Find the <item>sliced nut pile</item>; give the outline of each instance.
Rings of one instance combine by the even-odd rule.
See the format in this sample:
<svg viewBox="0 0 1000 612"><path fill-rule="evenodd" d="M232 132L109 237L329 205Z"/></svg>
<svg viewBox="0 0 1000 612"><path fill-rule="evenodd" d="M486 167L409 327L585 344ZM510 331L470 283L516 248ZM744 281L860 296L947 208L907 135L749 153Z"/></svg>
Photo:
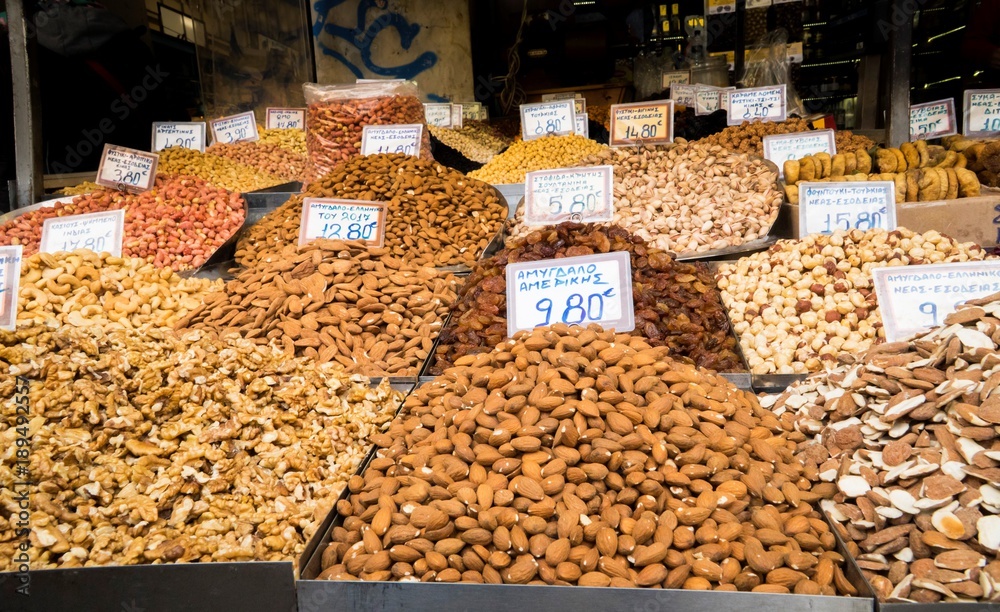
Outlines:
<svg viewBox="0 0 1000 612"><path fill-rule="evenodd" d="M292 151L302 156L307 156L305 133L304 129L280 129L276 128L268 129L259 128L259 143L275 145Z"/></svg>
<svg viewBox="0 0 1000 612"><path fill-rule="evenodd" d="M1000 601L1000 354L1000 298L999 294L975 301L945 319L945 325L912 340L873 347L858 364L813 377L787 390L774 405L775 413L796 414L796 428L817 439L799 455L806 464L806 476L815 482L836 483L838 495L823 502L881 601Z"/></svg>
<svg viewBox="0 0 1000 612"><path fill-rule="evenodd" d="M296 196L252 226L238 244L235 260L242 266L252 267L273 251L298 243L303 197L325 197L386 202L388 207L385 245L392 256L420 265L444 266L474 263L500 229L507 215L507 210L492 187L434 162L400 154L356 156L348 162L339 165L321 181L309 185L301 196Z"/></svg>
<svg viewBox="0 0 1000 612"><path fill-rule="evenodd" d="M469 176L492 184L524 183L526 173L539 170L576 166L586 156L596 154L607 148L581 135L568 136L548 136L528 141L519 140L515 142L504 152L496 156L482 168L470 173Z"/></svg>
<svg viewBox="0 0 1000 612"><path fill-rule="evenodd" d="M176 147L172 147L159 152L158 173L163 174L196 176L213 185L237 192L248 192L266 188L288 182L281 178L264 174L252 167L217 155Z"/></svg>
<svg viewBox="0 0 1000 612"><path fill-rule="evenodd" d="M349 497L335 506L343 519L323 554L321 579L347 579L684 588L813 594L856 593L842 572L834 535L813 505L822 496L801 486L808 484L791 454L800 433L786 434L774 415L720 377L671 360L665 347L651 348L642 338L562 325L519 335L488 354L464 357L442 377L415 390L387 432L372 437L379 449L363 476L351 477Z"/></svg>
<svg viewBox="0 0 1000 612"><path fill-rule="evenodd" d="M456 277L428 267L417 267L390 256L387 249L366 248L363 243L317 240L301 247L291 246L260 262L257 267L240 272L222 291L206 296L203 303L176 325L209 331L234 329L255 342L283 348L286 355L299 355L341 364L347 371L373 375L416 375L429 354L455 297Z"/></svg>
<svg viewBox="0 0 1000 612"><path fill-rule="evenodd" d="M280 352L232 336L213 341L197 331L178 339L169 329L117 330L107 334L100 329L30 327L0 334L0 390L0 509L0 570L11 571L20 540L13 521L16 441L14 393L16 375L30 377L30 473L37 484L31 495L30 569L200 561L293 560L298 556L365 455L370 436L391 420L402 398L385 383L373 390L365 378L350 378L334 365L287 357Z"/></svg>
<svg viewBox="0 0 1000 612"><path fill-rule="evenodd" d="M720 267L717 282L748 365L754 374L785 374L814 372L867 349L884 334L870 271L876 267L982 260L987 253L974 243L959 243L934 231L918 234L902 227L894 231L870 230L838 231L831 235L812 235L799 240L782 240L765 252L757 253Z"/></svg>
<svg viewBox="0 0 1000 612"><path fill-rule="evenodd" d="M466 355L488 352L507 338L506 266L512 263L621 251L631 253L633 301L635 312L635 334L655 346L666 346L674 359L689 359L698 366L719 371L735 371L743 369L720 297L714 289L712 278L703 264L676 262L667 254L646 244L639 238L616 226L597 228L591 226L568 223L538 231L477 265L459 292L461 298L436 350L435 373L440 373Z"/></svg>
<svg viewBox="0 0 1000 612"><path fill-rule="evenodd" d="M290 181L299 181L304 178L306 167L306 158L304 154L299 154L275 144L245 141L233 143L215 143L207 149L206 153L223 157L255 169L260 173Z"/></svg>
<svg viewBox="0 0 1000 612"><path fill-rule="evenodd" d="M763 137L768 135L801 132L807 131L811 129L808 122L799 118L791 118L783 122L745 121L741 124L727 127L719 132L697 142L701 144L718 145L730 151L745 153L758 156L763 156Z"/></svg>

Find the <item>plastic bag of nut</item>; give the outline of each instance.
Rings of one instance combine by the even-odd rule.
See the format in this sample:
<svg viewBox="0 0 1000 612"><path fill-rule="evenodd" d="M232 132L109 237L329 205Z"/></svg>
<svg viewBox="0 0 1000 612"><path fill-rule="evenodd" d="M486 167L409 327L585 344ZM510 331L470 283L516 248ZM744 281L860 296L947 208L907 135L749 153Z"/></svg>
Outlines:
<svg viewBox="0 0 1000 612"><path fill-rule="evenodd" d="M307 105L306 132L306 143L309 159L309 179L314 180L326 175L335 165L360 153L363 126L368 125L425 124L425 115L416 84L411 82L395 83L362 83L346 85L320 85L306 82L303 87ZM423 130L420 158L432 159L428 130Z"/></svg>

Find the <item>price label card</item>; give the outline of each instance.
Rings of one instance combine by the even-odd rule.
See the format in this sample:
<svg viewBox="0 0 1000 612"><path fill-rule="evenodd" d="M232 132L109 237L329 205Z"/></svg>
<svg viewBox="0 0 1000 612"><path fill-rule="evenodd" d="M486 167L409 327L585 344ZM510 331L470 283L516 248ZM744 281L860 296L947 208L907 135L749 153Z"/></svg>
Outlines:
<svg viewBox="0 0 1000 612"><path fill-rule="evenodd" d="M670 86L670 99L674 101L677 106L696 107L696 99L697 87L693 85L674 84Z"/></svg>
<svg viewBox="0 0 1000 612"><path fill-rule="evenodd" d="M964 96L964 126L963 134L970 138L983 138L993 136L1000 133L1000 89L987 89L983 90L966 90Z"/></svg>
<svg viewBox="0 0 1000 612"><path fill-rule="evenodd" d="M582 135L585 137L589 138L589 122L587 114L577 114L575 117L575 133Z"/></svg>
<svg viewBox="0 0 1000 612"><path fill-rule="evenodd" d="M778 122L786 120L786 85L782 84L777 86L735 90L727 92L729 108L728 121L729 125L738 125L745 121L753 121L757 120Z"/></svg>
<svg viewBox="0 0 1000 612"><path fill-rule="evenodd" d="M463 124L463 104L451 104L451 127L457 129L462 128Z"/></svg>
<svg viewBox="0 0 1000 612"><path fill-rule="evenodd" d="M799 238L812 234L830 234L837 230L859 229L864 230L879 228L891 231L896 228L895 184L891 181L870 181L866 182L833 182L821 183L805 182L799 183Z"/></svg>
<svg viewBox="0 0 1000 612"><path fill-rule="evenodd" d="M736 0L706 0L706 14L711 15L734 13L736 8Z"/></svg>
<svg viewBox="0 0 1000 612"><path fill-rule="evenodd" d="M583 98L574 98L574 111L577 115L586 114L586 100Z"/></svg>
<svg viewBox="0 0 1000 612"><path fill-rule="evenodd" d="M386 224L386 204L378 202L321 198L304 198L299 237L299 246L320 238L339 240L363 240L373 247L383 247Z"/></svg>
<svg viewBox="0 0 1000 612"><path fill-rule="evenodd" d="M373 125L364 126L362 130L362 136L361 155L367 155L393 153L400 153L419 157L423 125L419 124L404 124L400 125L377 126Z"/></svg>
<svg viewBox="0 0 1000 612"><path fill-rule="evenodd" d="M424 103L425 113L425 119L428 125L439 127L451 127L452 113L450 103Z"/></svg>
<svg viewBox="0 0 1000 612"><path fill-rule="evenodd" d="M553 93L543 94L541 98L543 102L556 100L577 99L581 94L574 92L561 92L559 93Z"/></svg>
<svg viewBox="0 0 1000 612"><path fill-rule="evenodd" d="M523 140L527 141L549 135L565 135L573 133L576 127L575 99L557 100L534 104L521 104L520 108Z"/></svg>
<svg viewBox="0 0 1000 612"><path fill-rule="evenodd" d="M634 329L634 317L630 257L628 252L612 252L592 255L509 264L506 269L506 285L508 328L508 336L512 336L518 331L561 323L584 326L595 323L618 332L627 332Z"/></svg>
<svg viewBox="0 0 1000 612"><path fill-rule="evenodd" d="M0 329L14 331L16 327L16 315L18 302L19 284L23 247L19 245L0 247Z"/></svg>
<svg viewBox="0 0 1000 612"><path fill-rule="evenodd" d="M724 95L722 91L717 88L709 86L697 86L696 95L695 112L696 116L702 116L711 114L719 109L721 105L720 99Z"/></svg>
<svg viewBox="0 0 1000 612"><path fill-rule="evenodd" d="M365 83L404 83L407 81L404 79L366 79L360 78L356 79L356 83L362 84Z"/></svg>
<svg viewBox="0 0 1000 612"><path fill-rule="evenodd" d="M954 98L910 106L910 140L939 138L957 134L957 125Z"/></svg>
<svg viewBox="0 0 1000 612"><path fill-rule="evenodd" d="M746 0L746 9L765 8L771 6L773 0Z"/></svg>
<svg viewBox="0 0 1000 612"><path fill-rule="evenodd" d="M801 64L804 60L803 42L799 41L787 44L786 56L789 62Z"/></svg>
<svg viewBox="0 0 1000 612"><path fill-rule="evenodd" d="M526 174L524 223L529 226L553 225L568 221L583 223L611 222L614 216L613 199L613 166L582 167L531 172Z"/></svg>
<svg viewBox="0 0 1000 612"><path fill-rule="evenodd" d="M125 209L107 211L51 218L44 220L39 250L46 253L69 252L82 248L99 253L108 252L117 257L121 257L125 214Z"/></svg>
<svg viewBox="0 0 1000 612"><path fill-rule="evenodd" d="M97 174L96 183L100 185L132 193L138 193L150 189L154 183L159 155L115 145L106 144L103 151Z"/></svg>
<svg viewBox="0 0 1000 612"><path fill-rule="evenodd" d="M478 101L473 103L464 103L462 106L462 116L463 120L478 120L482 111L482 104Z"/></svg>
<svg viewBox="0 0 1000 612"><path fill-rule="evenodd" d="M804 157L818 153L836 154L835 132L831 129L786 134L768 135L763 138L763 150L765 158L778 166L779 176L783 177L783 166L785 161L802 159Z"/></svg>
<svg viewBox="0 0 1000 612"><path fill-rule="evenodd" d="M219 143L232 143L242 141L257 141L259 138L255 116L252 110L239 114L220 118L212 121L212 127L214 142Z"/></svg>
<svg viewBox="0 0 1000 612"><path fill-rule="evenodd" d="M166 148L177 147L191 149L204 152L206 140L206 124L202 122L153 122L152 127L152 152L158 152Z"/></svg>
<svg viewBox="0 0 1000 612"><path fill-rule="evenodd" d="M673 138L674 100L659 100L649 102L612 105L609 144L614 146L670 144Z"/></svg>
<svg viewBox="0 0 1000 612"><path fill-rule="evenodd" d="M284 108L268 107L266 110L266 129L295 129L304 130L306 109L302 108Z"/></svg>
<svg viewBox="0 0 1000 612"><path fill-rule="evenodd" d="M661 88L665 90L676 84L686 85L690 83L690 71L684 70L679 71L671 71L663 72L661 78Z"/></svg>
<svg viewBox="0 0 1000 612"><path fill-rule="evenodd" d="M904 340L919 332L942 325L946 316L956 311L957 306L969 300L982 298L1000 291L1000 260L919 265L876 268L872 270L873 281L881 313L887 341L892 342Z"/></svg>

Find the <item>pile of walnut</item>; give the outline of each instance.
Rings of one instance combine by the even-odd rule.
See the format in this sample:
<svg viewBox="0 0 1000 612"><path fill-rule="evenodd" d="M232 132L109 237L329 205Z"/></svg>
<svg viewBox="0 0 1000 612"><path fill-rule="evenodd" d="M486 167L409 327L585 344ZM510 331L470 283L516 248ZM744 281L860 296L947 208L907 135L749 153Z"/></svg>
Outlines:
<svg viewBox="0 0 1000 612"><path fill-rule="evenodd" d="M945 319L945 325L910 341L872 347L859 364L814 377L786 391L773 406L776 413L795 414L797 430L817 437L817 443L805 446L800 456L806 465L806 476L817 483L836 483L838 494L823 504L882 601L1000 601L1000 392L1000 293L971 303Z"/></svg>
<svg viewBox="0 0 1000 612"><path fill-rule="evenodd" d="M841 571L842 556L834 552L835 536L813 504L835 492L832 483L809 487L791 453L804 434L787 433L776 417L718 375L670 360L666 348L652 348L640 337L561 325L518 335L489 353L462 357L444 375L414 391L386 433L372 437L379 449L363 476L351 477L349 497L336 503L343 522L332 530L332 541L323 552L321 579L346 579L648 587L834 595L856 593Z"/></svg>
<svg viewBox="0 0 1000 612"><path fill-rule="evenodd" d="M0 332L0 405L5 416L0 425L0 483L13 484L16 431L13 393L17 376L30 378L30 476L38 485L32 496L30 555L32 569L170 562L266 560L290 560L299 555L366 453L370 437L392 418L402 398L386 384L370 389L367 379L349 377L334 365L289 358L278 351L232 336L216 340L196 331L179 338L166 328L105 331L101 327L51 329L43 326L20 328L16 333ZM9 511L0 516L0 570L10 571L19 542ZM17 507L11 485L0 488L0 508Z"/></svg>

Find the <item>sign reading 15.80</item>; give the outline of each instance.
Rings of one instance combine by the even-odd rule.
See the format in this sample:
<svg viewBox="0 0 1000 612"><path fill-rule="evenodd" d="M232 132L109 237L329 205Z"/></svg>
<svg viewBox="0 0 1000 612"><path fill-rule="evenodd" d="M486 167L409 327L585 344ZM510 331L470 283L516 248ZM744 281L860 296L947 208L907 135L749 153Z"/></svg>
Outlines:
<svg viewBox="0 0 1000 612"><path fill-rule="evenodd" d="M315 239L348 240L359 240L367 242L370 246L381 247L384 242L386 214L386 204L378 202L317 198L304 198L300 230L299 245L305 244Z"/></svg>

